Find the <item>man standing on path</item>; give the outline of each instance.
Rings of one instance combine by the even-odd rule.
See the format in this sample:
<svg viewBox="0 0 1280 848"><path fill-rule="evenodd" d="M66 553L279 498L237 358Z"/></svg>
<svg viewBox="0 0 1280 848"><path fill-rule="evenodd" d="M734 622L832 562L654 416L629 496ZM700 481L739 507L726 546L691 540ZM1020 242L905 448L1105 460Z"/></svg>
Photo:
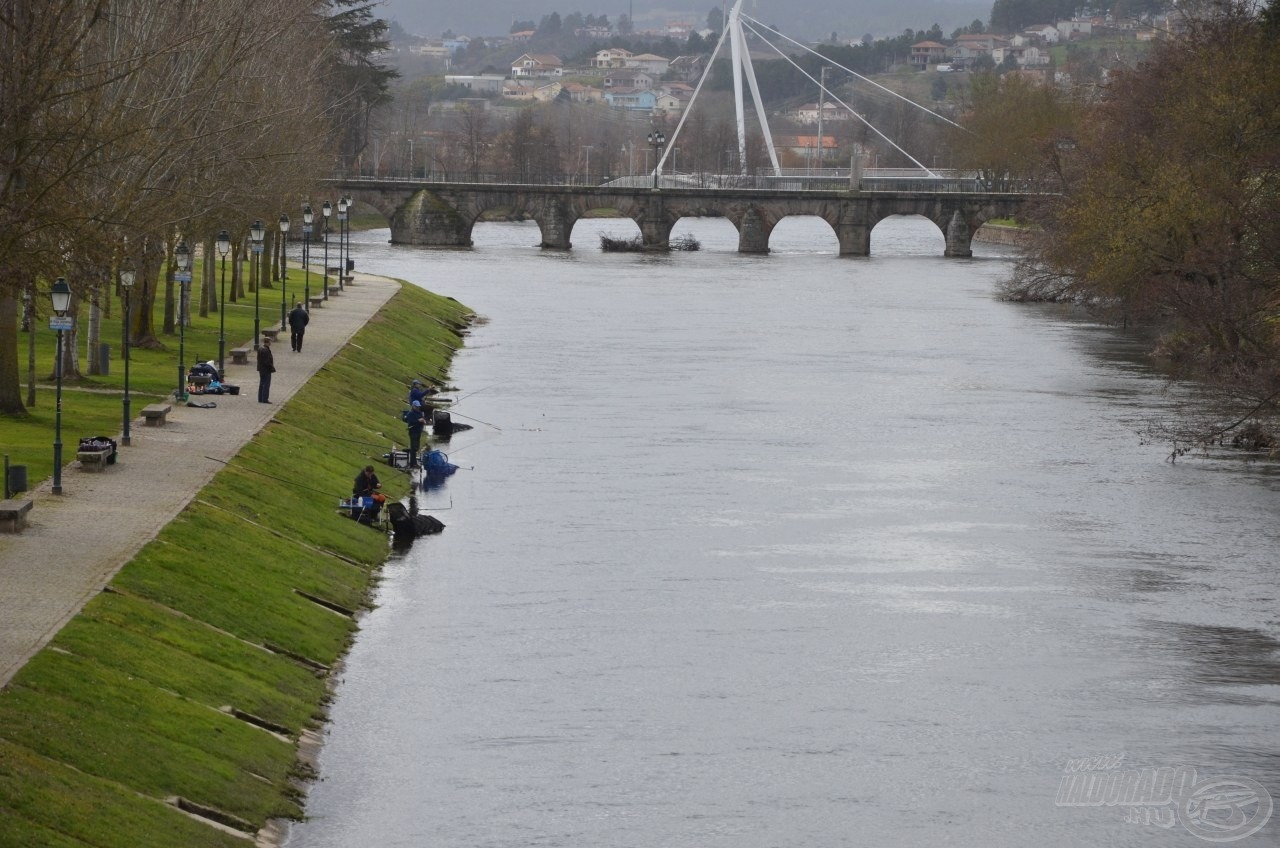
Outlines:
<svg viewBox="0 0 1280 848"><path fill-rule="evenodd" d="M257 352L257 369L260 377L258 399L259 403L270 403L269 398L271 376L275 371L273 356L270 346L270 338L263 337Z"/></svg>
<svg viewBox="0 0 1280 848"><path fill-rule="evenodd" d="M427 422L421 402L415 399L406 415L406 422L408 427L409 447L409 464L411 468L418 467L418 456L422 434Z"/></svg>
<svg viewBox="0 0 1280 848"><path fill-rule="evenodd" d="M309 321L309 315L300 301L288 315L288 322L291 333L290 338L292 351L297 352L301 351L305 329Z"/></svg>

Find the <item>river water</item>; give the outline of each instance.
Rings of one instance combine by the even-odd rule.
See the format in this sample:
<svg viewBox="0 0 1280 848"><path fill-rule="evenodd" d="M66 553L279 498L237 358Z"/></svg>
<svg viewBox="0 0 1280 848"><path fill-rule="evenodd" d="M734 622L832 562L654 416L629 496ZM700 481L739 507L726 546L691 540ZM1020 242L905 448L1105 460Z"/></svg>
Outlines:
<svg viewBox="0 0 1280 848"><path fill-rule="evenodd" d="M1240 837L1262 821L1268 797L1280 797L1280 654L1276 559L1280 477L1273 467L1217 456L1166 463L1167 446L1143 443L1138 431L1182 402L1138 357L1138 343L1065 311L1001 302L992 295L1011 259L990 246L972 260L944 260L942 235L924 219L901 218L877 227L869 259L837 259L835 238L820 221L788 218L775 232L769 257L737 256L734 229L724 220L682 221L704 250L660 256L600 253L597 232L633 233L630 222L579 221L574 252L539 252L533 224L481 224L473 251L437 252L386 245L387 231L357 234L354 255L362 270L404 278L463 301L482 315L451 375L474 427L445 448L464 469L421 499L448 527L391 563L342 674L305 823L293 827L288 848L595 846L1207 846L1201 835ZM1131 805L1089 805L1059 792L1065 778L1128 770L1151 785L1183 765L1196 769L1194 799L1130 793ZM1280 816L1235 845L1280 844Z"/></svg>

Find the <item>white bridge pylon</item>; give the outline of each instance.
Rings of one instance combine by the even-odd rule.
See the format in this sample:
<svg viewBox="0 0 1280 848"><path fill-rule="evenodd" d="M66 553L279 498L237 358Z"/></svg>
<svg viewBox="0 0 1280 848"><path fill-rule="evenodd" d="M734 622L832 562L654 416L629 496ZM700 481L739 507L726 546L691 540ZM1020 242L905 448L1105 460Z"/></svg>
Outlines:
<svg viewBox="0 0 1280 848"><path fill-rule="evenodd" d="M699 93L709 77L726 38L729 37L734 90L739 169L742 175L747 175L745 102L742 82L744 75L750 90L755 112L775 176L783 175L754 72L744 30L745 26L869 129L932 177L938 175L870 123L866 118L802 68L794 60L766 38L757 27L786 40L837 68L955 127L961 126L940 114L834 61L803 44L740 12L743 0L736 0L727 17L727 22L688 104L659 160L655 163L654 174L660 175L669 151L675 148L674 142L692 110Z"/></svg>

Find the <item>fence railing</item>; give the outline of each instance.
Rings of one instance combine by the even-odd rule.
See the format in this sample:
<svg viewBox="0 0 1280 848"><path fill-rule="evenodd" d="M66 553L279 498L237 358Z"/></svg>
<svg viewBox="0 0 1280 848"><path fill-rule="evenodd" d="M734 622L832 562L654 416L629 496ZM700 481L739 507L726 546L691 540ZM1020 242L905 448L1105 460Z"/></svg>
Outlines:
<svg viewBox="0 0 1280 848"><path fill-rule="evenodd" d="M1043 193L1050 189L1032 180L1007 178L991 179L974 172L948 170L929 173L911 169L866 169L852 182L848 169L784 169L782 175L766 174L664 173L658 176L657 189L745 190L791 192L815 191L908 192L935 193ZM589 176L582 174L533 174L432 170L414 176L365 174L340 176L334 182L353 184L364 182L420 184L564 186L652 189L656 185L652 174L621 176Z"/></svg>

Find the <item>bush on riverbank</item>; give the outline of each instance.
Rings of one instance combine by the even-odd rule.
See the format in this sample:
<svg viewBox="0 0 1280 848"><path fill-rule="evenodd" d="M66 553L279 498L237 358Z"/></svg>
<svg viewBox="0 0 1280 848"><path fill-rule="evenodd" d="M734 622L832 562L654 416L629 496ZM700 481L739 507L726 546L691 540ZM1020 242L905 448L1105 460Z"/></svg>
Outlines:
<svg viewBox="0 0 1280 848"><path fill-rule="evenodd" d="M340 659L355 627L354 619L308 599L308 595L353 611L365 606L376 566L388 552L385 536L335 514L336 498L347 493L356 468L375 460L404 433L398 418L409 380L420 374L441 383L451 354L459 345L467 310L456 302L406 285L390 302L175 519L0 692L0 845L105 846L244 846L243 839L191 818L166 801L180 798L221 812L224 823L238 830L255 831L273 817L301 815L297 738L320 720L326 695L325 669ZM389 470L381 475L392 497L407 492L407 479Z"/></svg>

